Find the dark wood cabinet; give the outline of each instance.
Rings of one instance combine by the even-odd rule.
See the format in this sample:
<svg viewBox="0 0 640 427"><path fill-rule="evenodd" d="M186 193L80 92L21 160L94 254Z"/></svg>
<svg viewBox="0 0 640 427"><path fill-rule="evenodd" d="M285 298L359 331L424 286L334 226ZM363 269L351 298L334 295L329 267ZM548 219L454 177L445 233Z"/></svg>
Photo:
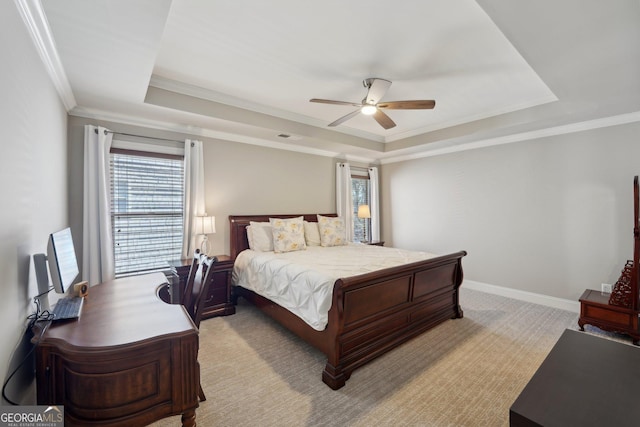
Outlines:
<svg viewBox="0 0 640 427"><path fill-rule="evenodd" d="M231 299L231 276L233 268L233 260L227 255L216 255L217 261L213 264L214 272L214 276L213 281L205 298L205 306L202 319L218 316L230 315L235 313L235 307ZM176 299L176 295L182 295L191 264L191 259L174 261L169 263L173 274L172 287L172 302L179 303L179 299Z"/></svg>
<svg viewBox="0 0 640 427"><path fill-rule="evenodd" d="M626 334L632 337L633 344L638 345L640 341L640 332L638 312L628 307L619 306L610 303L610 294L603 294L601 291L586 289L580 298L581 309L578 323L581 330L584 330L584 325L592 325L604 330Z"/></svg>

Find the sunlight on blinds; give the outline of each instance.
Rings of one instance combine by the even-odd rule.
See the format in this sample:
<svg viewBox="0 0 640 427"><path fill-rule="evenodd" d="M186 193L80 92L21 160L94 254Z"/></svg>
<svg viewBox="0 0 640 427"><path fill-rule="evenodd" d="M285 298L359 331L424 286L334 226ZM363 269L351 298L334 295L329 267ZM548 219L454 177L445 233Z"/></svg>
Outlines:
<svg viewBox="0 0 640 427"><path fill-rule="evenodd" d="M111 181L111 209L116 277L141 272L166 269L170 260L179 259L181 254L183 227L183 161L178 159L116 153L111 153Z"/></svg>

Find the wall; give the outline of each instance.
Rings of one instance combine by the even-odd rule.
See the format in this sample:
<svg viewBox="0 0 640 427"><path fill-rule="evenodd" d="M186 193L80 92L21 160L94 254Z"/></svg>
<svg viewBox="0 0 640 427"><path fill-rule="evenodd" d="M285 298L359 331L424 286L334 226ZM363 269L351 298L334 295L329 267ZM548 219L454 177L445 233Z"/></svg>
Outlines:
<svg viewBox="0 0 640 427"><path fill-rule="evenodd" d="M335 211L335 165L337 161L330 158L229 142L204 140L206 206L208 213L216 216L217 233L210 237L215 253L229 253L229 233L228 216L232 214L326 213Z"/></svg>
<svg viewBox="0 0 640 427"><path fill-rule="evenodd" d="M205 178L205 197L207 213L216 216L216 234L208 237L213 254L229 254L229 235L228 216L234 214L325 213L335 211L335 160L330 158L251 145L176 133L153 130L118 123L75 117L69 117L69 136L71 156L70 170L72 186L70 197L70 220L76 241L82 232L82 191L83 128L85 124L102 125L113 131L181 140L187 138L202 139L204 148ZM82 242L76 242L76 246L80 246Z"/></svg>
<svg viewBox="0 0 640 427"><path fill-rule="evenodd" d="M633 257L633 176L640 173L639 123L629 124L426 158L383 165L381 186L385 239L395 246L441 253L462 249L470 252L464 260L465 278L474 281L577 301L585 288L600 289L600 283L616 283L626 260Z"/></svg>
<svg viewBox="0 0 640 427"><path fill-rule="evenodd" d="M31 299L38 293L31 258L31 254L45 252L48 234L67 226L67 172L66 113L38 55L13 2L4 2L0 3L0 55L3 59L0 75L0 115L2 122L0 129L0 141L4 161L0 172L3 207L0 211L0 270L2 274L0 308L0 373L4 379L27 349L17 344L23 339L28 315L35 309ZM28 371L24 377L19 373L9 388L9 398L26 404L35 402L35 395L29 393L24 383L32 374Z"/></svg>

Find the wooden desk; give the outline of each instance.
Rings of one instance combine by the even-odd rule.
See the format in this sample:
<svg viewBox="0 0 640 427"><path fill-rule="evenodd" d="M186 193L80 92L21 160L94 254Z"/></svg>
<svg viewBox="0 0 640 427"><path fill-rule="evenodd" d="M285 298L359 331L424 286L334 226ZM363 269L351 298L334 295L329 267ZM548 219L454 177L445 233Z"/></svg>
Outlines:
<svg viewBox="0 0 640 427"><path fill-rule="evenodd" d="M65 407L65 426L142 426L168 416L182 414L182 426L195 426L195 410L198 406L199 366L197 361L198 347L198 332L182 305L165 304L158 296L158 290L167 279L161 272L147 275L118 279L91 287L79 319L50 325L45 331L37 345L36 360L37 401L39 405L59 404ZM34 340L41 335L37 331Z"/></svg>
<svg viewBox="0 0 640 427"><path fill-rule="evenodd" d="M578 331L566 330L510 409L510 426L530 426L561 427L572 426L591 427L614 426L618 427L637 426L640 419L640 406L637 401L638 380L640 376L640 349L621 343L597 337Z"/></svg>

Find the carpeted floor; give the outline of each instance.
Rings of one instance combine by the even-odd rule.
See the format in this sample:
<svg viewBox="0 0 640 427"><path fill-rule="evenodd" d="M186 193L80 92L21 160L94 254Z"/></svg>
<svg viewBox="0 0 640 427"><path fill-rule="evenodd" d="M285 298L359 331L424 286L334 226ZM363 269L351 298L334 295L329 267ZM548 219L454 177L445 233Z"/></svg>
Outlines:
<svg viewBox="0 0 640 427"><path fill-rule="evenodd" d="M565 329L577 329L577 314L463 288L460 296L465 318L448 321L355 371L344 387L336 391L329 389L320 379L326 360L324 356L241 300L235 315L204 320L201 325L199 358L204 391L208 399L196 410L198 426L502 426L507 426L509 408ZM180 417L173 417L154 423L155 427L180 425Z"/></svg>

